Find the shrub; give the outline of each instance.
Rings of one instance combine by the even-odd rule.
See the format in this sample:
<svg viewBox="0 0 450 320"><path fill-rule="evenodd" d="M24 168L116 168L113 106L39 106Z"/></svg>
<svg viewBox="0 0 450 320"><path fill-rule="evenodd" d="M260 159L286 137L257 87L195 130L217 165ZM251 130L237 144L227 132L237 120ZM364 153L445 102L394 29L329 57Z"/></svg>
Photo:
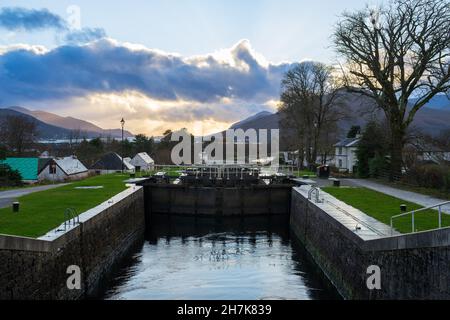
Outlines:
<svg viewBox="0 0 450 320"><path fill-rule="evenodd" d="M16 170L12 170L8 165L4 164L3 164L1 165L0 166L0 186L18 186L22 185L22 178L20 173Z"/></svg>
<svg viewBox="0 0 450 320"><path fill-rule="evenodd" d="M450 167L441 165L433 164L428 164L424 165L417 165L410 169L406 178L408 183L412 183L417 185L421 187L431 188L445 190L450 190Z"/></svg>
<svg viewBox="0 0 450 320"><path fill-rule="evenodd" d="M450 168L449 168L447 173L444 178L444 187L447 192L450 192Z"/></svg>
<svg viewBox="0 0 450 320"><path fill-rule="evenodd" d="M370 159L369 162L369 173L371 177L378 178L387 168L387 163L385 157L378 155L374 156L376 157Z"/></svg>
<svg viewBox="0 0 450 320"><path fill-rule="evenodd" d="M387 152L386 146L387 144L386 137L386 133L380 124L374 121L370 121L367 125L363 132L357 147L356 153L357 159L357 172L360 178L366 178L371 176L371 172L370 161L378 168L373 168L378 170L381 161L378 160L373 161L371 160L379 157L383 157Z"/></svg>

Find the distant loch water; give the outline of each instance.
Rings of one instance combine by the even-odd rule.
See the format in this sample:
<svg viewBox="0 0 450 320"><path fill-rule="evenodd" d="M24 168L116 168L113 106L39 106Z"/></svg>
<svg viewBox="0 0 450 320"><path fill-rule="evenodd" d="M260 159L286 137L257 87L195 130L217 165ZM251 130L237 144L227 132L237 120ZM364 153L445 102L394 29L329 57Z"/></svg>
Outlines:
<svg viewBox="0 0 450 320"><path fill-rule="evenodd" d="M164 217L153 217L152 228L148 230L145 242L135 250L117 271L112 279L104 284L103 299L157 300L162 299L290 299L340 299L340 297L314 264L309 260L303 248L290 240L287 221L275 221L270 218L222 219L224 220Z"/></svg>

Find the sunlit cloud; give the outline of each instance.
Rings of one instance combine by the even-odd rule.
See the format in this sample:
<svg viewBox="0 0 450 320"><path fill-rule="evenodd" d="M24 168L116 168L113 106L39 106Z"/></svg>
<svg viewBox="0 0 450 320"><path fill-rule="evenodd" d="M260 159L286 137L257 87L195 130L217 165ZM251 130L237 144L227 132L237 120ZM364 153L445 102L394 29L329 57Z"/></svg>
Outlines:
<svg viewBox="0 0 450 320"><path fill-rule="evenodd" d="M0 107L18 105L33 109L41 109L68 116L79 117L106 128L115 128L122 117L126 118L130 131L157 135L168 129L186 128L198 134L207 134L223 130L233 123L261 111L276 111L282 75L293 65L287 62L277 64L268 61L251 47L250 40L242 39L231 47L219 49L209 54L184 57L180 54L167 52L138 44L118 41L107 37L106 32L100 28L72 28L62 17L45 9L1 8L0 13L0 27L13 33L46 29L53 30L61 45L49 49L40 45L14 44L0 47Z"/></svg>
<svg viewBox="0 0 450 320"><path fill-rule="evenodd" d="M157 130L170 128L174 126L193 127L193 122L202 121L209 126L208 133L263 110L275 111L279 94L281 77L292 65L287 63L279 64L269 63L254 51L248 41L244 40L229 48L208 55L187 57L148 48L139 44L122 43L113 39L103 38L81 45L65 45L49 50L41 46L16 45L0 48L0 102L1 106L18 105L36 109L40 108L62 114L77 116L105 127L117 127L116 120L126 116L136 130L149 134L158 134Z"/></svg>

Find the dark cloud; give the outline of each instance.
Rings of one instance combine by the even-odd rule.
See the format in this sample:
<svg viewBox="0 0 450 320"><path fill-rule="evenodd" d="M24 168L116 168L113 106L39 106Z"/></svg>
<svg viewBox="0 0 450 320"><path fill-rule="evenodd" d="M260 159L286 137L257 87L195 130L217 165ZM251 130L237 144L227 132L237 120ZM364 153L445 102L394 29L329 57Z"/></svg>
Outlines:
<svg viewBox="0 0 450 320"><path fill-rule="evenodd" d="M0 27L10 30L25 30L29 31L43 29L52 29L63 30L67 28L65 20L59 16L50 12L46 9L37 10L35 9L30 9L15 7L14 8L9 7L0 9Z"/></svg>
<svg viewBox="0 0 450 320"><path fill-rule="evenodd" d="M63 18L45 9L38 10L34 9L29 9L17 7L8 7L0 9L0 28L4 28L13 31L31 31L49 29L56 30L64 43L71 44L78 44L87 43L102 38L106 37L106 33L104 29L100 28L93 28L71 29Z"/></svg>
<svg viewBox="0 0 450 320"><path fill-rule="evenodd" d="M288 64L274 65L264 65L257 61L247 41L239 43L228 52L233 63L225 63L211 56L198 57L186 59L146 48L136 48L121 44L109 39L103 39L84 45L63 45L45 53L38 53L32 50L20 49L9 51L0 56L0 97L4 97L0 104L10 104L36 100L61 99L88 95L92 93L118 93L133 89L158 100L190 100L204 103L217 102L224 98L260 103L272 99L278 99L281 77L292 65Z"/></svg>

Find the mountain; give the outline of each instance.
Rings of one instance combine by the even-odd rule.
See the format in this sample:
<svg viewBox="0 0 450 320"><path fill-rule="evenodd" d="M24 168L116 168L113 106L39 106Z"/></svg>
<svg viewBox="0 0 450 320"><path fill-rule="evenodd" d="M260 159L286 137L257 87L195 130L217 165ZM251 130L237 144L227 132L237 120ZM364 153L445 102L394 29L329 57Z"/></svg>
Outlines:
<svg viewBox="0 0 450 320"><path fill-rule="evenodd" d="M426 107L433 109L442 110L446 110L444 109L450 110L450 99L444 94L439 94L435 96L427 103ZM412 99L409 101L414 102L416 101L416 99Z"/></svg>
<svg viewBox="0 0 450 320"><path fill-rule="evenodd" d="M252 122L252 121L272 115L272 113L267 111L263 111L247 118L232 125L230 128L231 129L241 128L241 127L246 125L246 123Z"/></svg>
<svg viewBox="0 0 450 320"><path fill-rule="evenodd" d="M6 117L11 116L19 116L36 123L39 138L44 139L64 139L68 137L70 133L70 130L48 124L37 119L27 114L22 113L14 110L8 109L0 109L0 125L4 121Z"/></svg>
<svg viewBox="0 0 450 320"><path fill-rule="evenodd" d="M7 108L30 116L31 116L43 122L48 124L66 129L73 130L80 130L84 134L85 134L89 137L96 137L100 135L106 137L106 136L117 137L121 137L121 129L103 129L87 121L78 119L73 117L63 117L56 114L44 111L38 110L31 110L21 107L16 106ZM124 137L133 137L133 134L128 131L124 130Z"/></svg>
<svg viewBox="0 0 450 320"><path fill-rule="evenodd" d="M384 119L384 113L376 108L373 102L367 97L356 94L346 94L346 105L350 116L346 119L339 121L338 125L340 129L340 135L337 139L344 137L352 125L359 125L363 127L371 119L375 118L380 120ZM438 97L436 101L443 103L429 104L418 111L412 124L411 128L417 129L425 133L435 136L439 134L444 130L449 128L450 120L450 106L447 108L442 97ZM278 113L266 113L262 115L257 114L238 122L230 127L230 129L241 129L246 130L252 128L257 129L279 129L279 124L281 115ZM293 132L291 129L286 133L289 137ZM443 106L441 109L436 106Z"/></svg>

